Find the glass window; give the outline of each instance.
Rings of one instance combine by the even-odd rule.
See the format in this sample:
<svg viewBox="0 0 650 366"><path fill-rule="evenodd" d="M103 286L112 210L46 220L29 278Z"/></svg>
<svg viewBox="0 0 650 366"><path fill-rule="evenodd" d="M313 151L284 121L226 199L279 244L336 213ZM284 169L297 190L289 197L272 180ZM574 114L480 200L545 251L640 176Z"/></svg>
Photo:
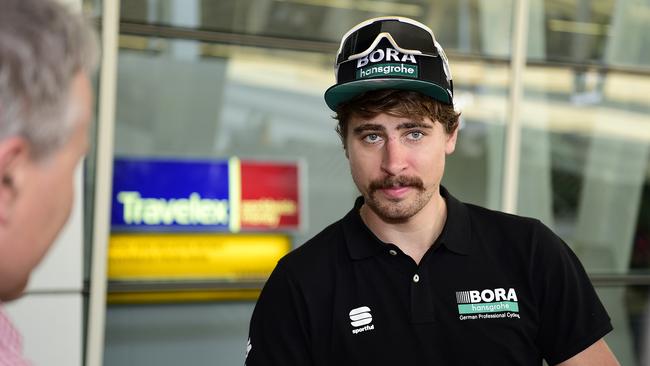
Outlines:
<svg viewBox="0 0 650 366"><path fill-rule="evenodd" d="M650 341L648 337L650 330L650 288L646 285L631 285L625 286L612 284L596 288L598 294L609 313L615 330L606 336L605 340L616 355L621 365L647 365L650 361Z"/></svg>
<svg viewBox="0 0 650 366"><path fill-rule="evenodd" d="M650 57L635 54L626 59L631 63L642 63L644 67L619 68L614 60L605 56L606 65L596 65L585 62L557 65L535 63L527 66L525 77L525 96L523 102L519 205L519 213L540 218L555 229L574 249L590 272L626 273L630 270L632 254L637 243L645 239L647 231L644 209L647 205L648 167L650 132L650 98L645 90L650 90ZM643 42L630 44L635 38L620 38L615 29L622 26L637 29L635 16L628 12L632 19L619 18L616 11L607 27L612 30L601 45L605 49L615 48L624 42L629 49L643 48ZM538 31L531 27L531 34ZM618 55L619 62L625 57ZM574 6L583 6L579 1Z"/></svg>
<svg viewBox="0 0 650 366"><path fill-rule="evenodd" d="M299 160L304 162L307 205L305 230L291 234L293 246L299 245L342 216L351 208L357 192L351 179L341 142L334 130L336 123L323 100L323 92L334 83L333 62L340 36L349 28L367 18L389 14L409 16L432 25L438 39L449 52L459 108L463 110L461 138L447 168L445 183L454 194L466 200L497 209L500 201L506 103L509 68L508 63L511 15L490 7L484 15L478 10L489 7L478 1L447 1L436 4L418 1L375 2L265 1L122 1L120 46L118 61L115 157L220 159L231 157L280 160ZM177 364L179 359L192 358L192 364L236 364L242 361L253 301L223 301L176 304L109 304L107 311L105 365ZM506 25L498 27L488 26L496 16ZM493 58L488 61L476 56L483 52Z"/></svg>
<svg viewBox="0 0 650 366"><path fill-rule="evenodd" d="M514 0L402 1L368 2L299 0L191 1L168 0L122 1L115 148L117 157L222 158L233 157L303 161L306 168L307 227L291 236L294 248L349 211L356 193L330 111L323 102L322 94L334 81L332 64L341 34L361 20L387 14L410 16L431 26L450 58L458 107L462 112L461 130L455 153L449 157L443 183L462 200L499 210L501 198ZM611 277L624 284L632 277L648 282L650 265L650 62L650 4L646 1L530 0L529 30L522 110L518 214L540 218L574 248L594 280L617 329L607 338L623 365L643 360L647 286L604 286ZM146 360L144 352L192 352L197 363L242 359L251 301L171 305L111 305L108 310L106 365ZM193 324L192 313L211 318L198 333L215 342L182 343L170 348L173 338L156 336L162 327L179 334L192 331L180 323ZM240 315L229 320L222 316L230 312Z"/></svg>
<svg viewBox="0 0 650 366"><path fill-rule="evenodd" d="M539 33L547 35L540 58L530 55L524 78L525 91L522 106L522 136L519 180L518 213L539 218L554 229L574 250L598 286L614 278L623 283L635 279L647 284L650 263L648 247L650 219L648 212L650 204L650 96L650 55L648 49L650 27L642 14L648 14L650 6L647 2L625 1L590 2L581 0L561 1L546 0L541 7L531 7L531 16L545 20L539 24L529 23L531 37ZM599 293L614 322L615 331L606 338L622 364L636 365L642 357L646 313L647 287L599 287Z"/></svg>

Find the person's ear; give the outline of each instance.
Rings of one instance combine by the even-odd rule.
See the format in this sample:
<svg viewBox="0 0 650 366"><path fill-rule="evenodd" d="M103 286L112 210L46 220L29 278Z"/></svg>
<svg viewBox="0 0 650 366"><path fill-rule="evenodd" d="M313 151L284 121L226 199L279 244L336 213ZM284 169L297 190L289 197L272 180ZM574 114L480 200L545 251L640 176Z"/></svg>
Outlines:
<svg viewBox="0 0 650 366"><path fill-rule="evenodd" d="M4 225L10 219L14 204L18 194L18 184L21 169L24 163L29 157L29 150L27 141L23 138L19 137L11 137L0 142L0 225Z"/></svg>
<svg viewBox="0 0 650 366"><path fill-rule="evenodd" d="M445 151L446 155L448 155L454 152L457 140L458 132L459 128L457 126L454 131L450 134L447 134L446 138Z"/></svg>

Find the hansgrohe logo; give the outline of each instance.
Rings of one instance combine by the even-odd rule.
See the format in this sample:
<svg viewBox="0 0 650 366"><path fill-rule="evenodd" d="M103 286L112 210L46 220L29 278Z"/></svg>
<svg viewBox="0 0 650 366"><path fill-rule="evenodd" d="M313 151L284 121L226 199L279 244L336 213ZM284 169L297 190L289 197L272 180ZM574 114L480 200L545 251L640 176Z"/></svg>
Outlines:
<svg viewBox="0 0 650 366"><path fill-rule="evenodd" d="M398 64L392 63L386 63L384 64L377 64L358 69L356 75L356 79L361 79L380 76L404 76L412 78L418 78L418 66L414 65L410 65L402 63Z"/></svg>
<svg viewBox="0 0 650 366"><path fill-rule="evenodd" d="M458 305L458 310L462 320L469 317L462 316L465 314L485 314L504 313L500 315L483 316L479 316L480 318L489 317L506 317L505 313L516 315L511 316L507 316L519 318L519 311L517 294L513 288L506 289L502 288L495 289L473 290L456 292L456 297ZM470 317L473 319L478 317Z"/></svg>

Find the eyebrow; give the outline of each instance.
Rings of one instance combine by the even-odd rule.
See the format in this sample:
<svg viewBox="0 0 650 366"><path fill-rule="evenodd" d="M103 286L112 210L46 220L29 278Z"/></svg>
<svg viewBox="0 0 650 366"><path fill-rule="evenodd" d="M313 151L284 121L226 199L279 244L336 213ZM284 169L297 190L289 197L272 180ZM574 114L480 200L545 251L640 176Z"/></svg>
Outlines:
<svg viewBox="0 0 650 366"><path fill-rule="evenodd" d="M365 123L359 126L358 126L353 129L353 133L357 135L367 131L379 131L383 132L386 131L385 126L379 124ZM433 125L429 123L424 122L412 121L399 124L396 128L398 130L402 130L406 129L417 128L432 129Z"/></svg>
<svg viewBox="0 0 650 366"><path fill-rule="evenodd" d="M424 122L414 121L410 121L412 122L406 122L398 125L397 128L398 130L416 128L422 128L429 129L433 128L433 124L428 123Z"/></svg>
<svg viewBox="0 0 650 366"><path fill-rule="evenodd" d="M384 126L383 125L367 123L361 124L363 125L358 126L353 129L354 134L360 134L366 131L382 131L382 132L386 130Z"/></svg>

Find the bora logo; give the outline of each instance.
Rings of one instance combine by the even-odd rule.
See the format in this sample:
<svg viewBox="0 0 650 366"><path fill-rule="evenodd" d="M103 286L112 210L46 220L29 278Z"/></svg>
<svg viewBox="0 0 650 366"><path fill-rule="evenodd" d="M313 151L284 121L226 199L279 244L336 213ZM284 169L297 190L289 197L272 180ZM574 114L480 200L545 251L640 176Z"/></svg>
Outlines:
<svg viewBox="0 0 650 366"><path fill-rule="evenodd" d="M456 292L456 298L458 306L458 311L460 315L469 314L512 313L519 313L519 308L517 295L514 288L497 288L493 289L473 290Z"/></svg>

